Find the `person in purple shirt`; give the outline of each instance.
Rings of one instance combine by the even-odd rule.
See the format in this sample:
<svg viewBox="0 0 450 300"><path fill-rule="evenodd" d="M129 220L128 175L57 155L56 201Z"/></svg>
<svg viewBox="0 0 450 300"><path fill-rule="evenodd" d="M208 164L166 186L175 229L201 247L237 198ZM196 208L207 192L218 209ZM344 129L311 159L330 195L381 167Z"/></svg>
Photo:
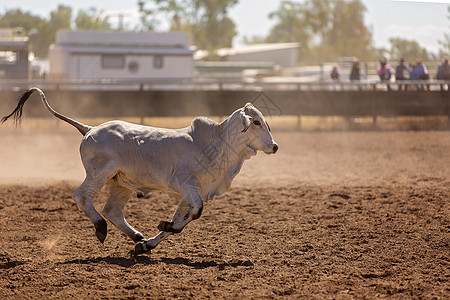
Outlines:
<svg viewBox="0 0 450 300"><path fill-rule="evenodd" d="M442 63L438 66L436 77L436 79L441 80L450 80L450 66L448 58L445 58Z"/></svg>
<svg viewBox="0 0 450 300"><path fill-rule="evenodd" d="M389 81L391 77L392 72L392 68L388 65L386 59L381 59L380 62L380 64L378 65L376 70L378 75L382 81Z"/></svg>
<svg viewBox="0 0 450 300"><path fill-rule="evenodd" d="M430 79L426 66L423 64L421 59L417 59L416 64L410 75L410 78L413 80L428 80Z"/></svg>
<svg viewBox="0 0 450 300"><path fill-rule="evenodd" d="M417 59L416 61L416 65L413 68L410 74L410 79L413 80L428 80L430 79L426 66L423 64L421 59ZM421 85L416 87L422 90L425 88L425 89L429 89L429 86L428 86Z"/></svg>

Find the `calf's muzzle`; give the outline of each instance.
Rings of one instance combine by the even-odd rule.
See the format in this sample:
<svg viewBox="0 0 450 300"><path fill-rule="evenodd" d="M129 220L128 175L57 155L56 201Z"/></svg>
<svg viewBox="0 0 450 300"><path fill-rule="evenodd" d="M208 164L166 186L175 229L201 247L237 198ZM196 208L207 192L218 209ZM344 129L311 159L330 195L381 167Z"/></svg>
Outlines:
<svg viewBox="0 0 450 300"><path fill-rule="evenodd" d="M273 149L273 154L275 154L279 148L277 144L274 145L272 151Z"/></svg>

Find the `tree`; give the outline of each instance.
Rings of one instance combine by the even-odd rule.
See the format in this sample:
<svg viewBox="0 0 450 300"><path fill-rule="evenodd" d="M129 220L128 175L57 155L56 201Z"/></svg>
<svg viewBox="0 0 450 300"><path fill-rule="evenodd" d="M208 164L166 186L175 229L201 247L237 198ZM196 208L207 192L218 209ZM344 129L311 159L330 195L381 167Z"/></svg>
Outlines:
<svg viewBox="0 0 450 300"><path fill-rule="evenodd" d="M450 56L450 35L448 34L444 34L444 40L440 40L439 43L441 46L439 55L442 57L446 57ZM447 7L448 13L447 19L448 18L450 21L450 6Z"/></svg>
<svg viewBox="0 0 450 300"><path fill-rule="evenodd" d="M75 25L77 29L86 30L111 30L111 26L109 23L109 17L102 17L100 11L99 13L95 7L91 7L86 10L79 10L77 16L75 20Z"/></svg>
<svg viewBox="0 0 450 300"><path fill-rule="evenodd" d="M35 16L28 12L24 12L19 9L14 9L6 11L3 15L0 15L0 27L23 27L25 35L30 36L31 51L38 57L43 58L48 56L48 50L50 45L55 42L56 32L62 29L72 29L72 8L64 5L59 5L55 10L51 11L48 20L39 16ZM75 20L76 29L108 30L112 28L108 22L108 17L101 17L101 13L92 7L87 10L80 10Z"/></svg>
<svg viewBox="0 0 450 300"><path fill-rule="evenodd" d="M142 14L141 22L144 29L149 30L156 30L160 21L159 15L164 15L171 25L170 31L183 31L191 34L195 45L200 49L213 50L223 47L231 47L233 38L236 36L235 24L227 15L229 8L236 4L239 0L225 0L221 1L211 0L140 0L138 3L139 9Z"/></svg>
<svg viewBox="0 0 450 300"><path fill-rule="evenodd" d="M24 29L26 34L33 30L37 30L41 22L45 20L38 16L33 15L28 12L23 12L19 9L12 9L7 11L2 15L0 15L0 27L7 27L11 28L20 27Z"/></svg>
<svg viewBox="0 0 450 300"><path fill-rule="evenodd" d="M236 4L237 0L218 1L212 0L197 0L198 10L201 14L194 30L196 40L196 44L203 49L212 50L223 47L231 47L233 38L237 35L236 27L233 21L226 15L229 7Z"/></svg>
<svg viewBox="0 0 450 300"><path fill-rule="evenodd" d="M44 27L45 19L38 16L33 15L28 12L24 12L19 9L10 9L12 10L7 10L4 14L0 16L0 27L13 28L19 27L23 28L25 35L30 37L31 51L35 53L42 53L42 49L38 48L40 47L37 42L41 36L39 33L40 28Z"/></svg>
<svg viewBox="0 0 450 300"><path fill-rule="evenodd" d="M167 17L177 21L174 23L178 23L179 15L183 13L183 8L178 5L182 1L173 0L138 0L138 7L141 14L141 21L142 29L146 31L151 31L155 30L158 26L160 22L158 15L162 13L166 15Z"/></svg>
<svg viewBox="0 0 450 300"><path fill-rule="evenodd" d="M308 44L310 37L306 29L305 20L306 22L306 13L303 4L290 1L282 1L277 11L269 14L269 19L275 19L278 23L271 30L267 38L267 42L301 42L304 46Z"/></svg>
<svg viewBox="0 0 450 300"><path fill-rule="evenodd" d="M43 58L48 56L48 50L50 45L55 42L56 32L62 29L72 29L72 8L64 5L59 5L55 10L51 11L49 19L42 18L23 11L18 9L7 10L3 15L0 15L0 27L22 27L24 30L24 34L30 37L31 51L38 57ZM101 13L92 7L87 10L80 10L75 20L76 29L108 30L112 28L108 22L108 17L101 17Z"/></svg>
<svg viewBox="0 0 450 300"><path fill-rule="evenodd" d="M391 59L398 60L402 58L408 61L414 61L418 58L422 58L424 60L429 60L430 57L426 49L421 47L417 41L400 38L392 38L388 40L390 41L391 47L389 53Z"/></svg>
<svg viewBox="0 0 450 300"><path fill-rule="evenodd" d="M270 42L279 42L294 41L301 42L303 54L299 56L305 62L322 62L328 60L335 60L341 56L356 56L362 59L368 59L373 54L372 40L372 36L370 31L364 23L364 13L366 9L364 5L358 0L344 1L346 0L307 0L302 3L288 1L283 1L277 11L269 15L270 18L275 18L279 21L272 29L267 39Z"/></svg>
<svg viewBox="0 0 450 300"><path fill-rule="evenodd" d="M368 58L372 49L372 36L370 30L364 25L364 13L366 9L362 3L358 0L348 1L350 2L336 0L330 2L331 13L328 26L324 28L323 34L323 40L319 47L319 53L334 60L341 56L355 56L364 59Z"/></svg>
<svg viewBox="0 0 450 300"><path fill-rule="evenodd" d="M34 45L34 52L37 57L43 58L48 56L48 50L49 46L55 42L56 34L57 31L63 29L71 29L72 17L72 9L68 6L63 5L59 5L56 10L50 12L50 20L47 22L42 22L39 27L36 35L30 36L31 44Z"/></svg>
<svg viewBox="0 0 450 300"><path fill-rule="evenodd" d="M275 19L277 23L270 31L270 32L265 41L270 43L293 42L299 42L301 46L299 50L299 56L300 60L305 61L309 60L309 57L312 52L311 50L311 45L312 37L308 25L306 22L306 14L305 5L303 4L291 1L282 1L277 11L268 14L270 19Z"/></svg>

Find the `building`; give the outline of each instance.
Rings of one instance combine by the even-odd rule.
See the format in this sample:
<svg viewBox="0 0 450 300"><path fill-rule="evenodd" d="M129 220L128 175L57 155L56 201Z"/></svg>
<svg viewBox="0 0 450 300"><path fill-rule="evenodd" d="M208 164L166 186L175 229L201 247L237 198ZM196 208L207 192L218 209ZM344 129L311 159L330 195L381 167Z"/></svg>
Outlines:
<svg viewBox="0 0 450 300"><path fill-rule="evenodd" d="M224 61L235 62L263 62L272 63L282 68L291 68L297 66L297 55L300 44L298 43L271 43L267 44L257 44L241 46L242 47L219 49L217 53Z"/></svg>
<svg viewBox="0 0 450 300"><path fill-rule="evenodd" d="M0 79L28 79L30 76L29 57L29 38L22 36L21 28L4 28L0 30Z"/></svg>
<svg viewBox="0 0 450 300"><path fill-rule="evenodd" d="M194 71L193 51L188 47L188 35L183 33L116 32L112 31L76 31L62 30L57 32L55 45L51 46L49 54L50 62L50 78L70 80L87 79L95 80L100 79L137 80L172 80L191 79Z"/></svg>

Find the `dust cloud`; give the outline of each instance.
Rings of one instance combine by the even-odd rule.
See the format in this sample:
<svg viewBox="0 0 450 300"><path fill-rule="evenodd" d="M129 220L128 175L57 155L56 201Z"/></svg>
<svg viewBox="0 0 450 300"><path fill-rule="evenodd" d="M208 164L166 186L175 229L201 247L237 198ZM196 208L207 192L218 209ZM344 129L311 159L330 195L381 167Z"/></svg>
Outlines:
<svg viewBox="0 0 450 300"><path fill-rule="evenodd" d="M74 131L74 134L46 133L39 132L33 133L21 133L16 129L13 134L0 134L0 138L3 145L0 150L0 183L33 184L47 184L54 181L78 181L83 180L84 172L78 152L79 144L81 140L81 136Z"/></svg>

